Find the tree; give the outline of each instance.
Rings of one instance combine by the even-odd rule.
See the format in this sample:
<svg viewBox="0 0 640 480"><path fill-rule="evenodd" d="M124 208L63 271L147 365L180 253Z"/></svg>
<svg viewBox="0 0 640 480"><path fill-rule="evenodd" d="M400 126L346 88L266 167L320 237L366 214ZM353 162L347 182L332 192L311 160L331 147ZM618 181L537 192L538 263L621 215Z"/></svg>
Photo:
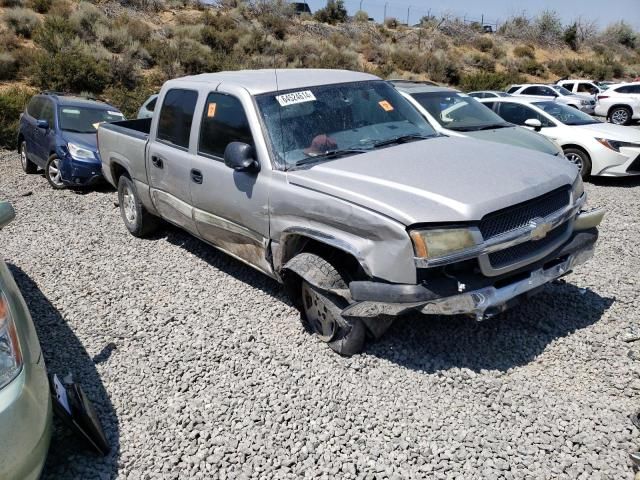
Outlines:
<svg viewBox="0 0 640 480"><path fill-rule="evenodd" d="M574 23L566 28L563 34L563 40L572 50L577 51L578 49L578 32L577 23Z"/></svg>
<svg viewBox="0 0 640 480"><path fill-rule="evenodd" d="M341 23L346 21L348 14L344 4L344 0L328 0L325 7L316 11L314 16L317 21L334 25L337 23Z"/></svg>

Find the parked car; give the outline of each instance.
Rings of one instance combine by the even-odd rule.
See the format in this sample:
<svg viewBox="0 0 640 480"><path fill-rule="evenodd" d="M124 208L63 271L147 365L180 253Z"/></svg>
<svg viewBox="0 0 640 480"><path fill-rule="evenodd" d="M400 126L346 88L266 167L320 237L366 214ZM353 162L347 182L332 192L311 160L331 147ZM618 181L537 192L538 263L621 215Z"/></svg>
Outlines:
<svg viewBox="0 0 640 480"><path fill-rule="evenodd" d="M602 212L583 212L585 197L582 181L575 166L539 152L465 138L440 136L397 90L374 75L339 70L271 69L194 75L164 83L153 118L101 125L97 133L106 180L117 186L122 219L127 229L135 236L150 234L161 217L283 283L315 335L341 354L349 355L362 350L367 335L379 336L389 324L389 315L415 309L434 314L466 314L481 319L497 314L583 262L592 254Z"/></svg>
<svg viewBox="0 0 640 480"><path fill-rule="evenodd" d="M503 91L488 90L484 91L476 91L470 92L467 94L475 98L489 98L504 97L511 96L510 94Z"/></svg>
<svg viewBox="0 0 640 480"><path fill-rule="evenodd" d="M586 98L573 94L562 87L555 85L533 84L523 84L521 85L513 85L506 91L514 96L523 96L531 98L535 98L541 100L555 100L556 102L570 106L589 114L594 114L595 100Z"/></svg>
<svg viewBox="0 0 640 480"><path fill-rule="evenodd" d="M557 145L543 136L524 128L508 123L489 109L472 97L450 88L425 86L420 84L403 83L399 84L391 82L402 94L429 122L439 133L451 136L468 137L512 145L535 150L564 158L563 150Z"/></svg>
<svg viewBox="0 0 640 480"><path fill-rule="evenodd" d="M83 186L92 185L102 180L101 165L96 142L97 124L125 119L123 114L116 108L106 103L87 98L52 92L44 92L31 98L20 118L17 144L23 170L28 174L37 172L38 168L43 168L49 184L55 189L60 189L66 186Z"/></svg>
<svg viewBox="0 0 640 480"><path fill-rule="evenodd" d="M564 88L573 94L589 98L594 98L599 93L603 92L604 88L600 87L597 82L591 80L581 79L565 79L557 82L557 85Z"/></svg>
<svg viewBox="0 0 640 480"><path fill-rule="evenodd" d="M597 96L597 102L595 108L595 114L606 117L611 123L618 125L628 125L634 120L640 120L640 82L611 85L606 91Z"/></svg>
<svg viewBox="0 0 640 480"><path fill-rule="evenodd" d="M15 480L38 480L46 458L52 431L52 409L49 386L45 365L38 339L28 308L6 264L0 258L0 478ZM0 202L0 229L8 224L16 214L8 202Z"/></svg>
<svg viewBox="0 0 640 480"><path fill-rule="evenodd" d="M143 104L138 111L137 116L138 119L147 118L151 118L157 102L158 95L154 94L147 98L147 99Z"/></svg>
<svg viewBox="0 0 640 480"><path fill-rule="evenodd" d="M499 99L484 99L480 101L490 107L506 121L536 129L562 146L567 159L578 165L583 177L591 175L608 176L640 175L640 131L627 127L603 123L584 113L570 107L551 101L541 101L514 97Z"/></svg>

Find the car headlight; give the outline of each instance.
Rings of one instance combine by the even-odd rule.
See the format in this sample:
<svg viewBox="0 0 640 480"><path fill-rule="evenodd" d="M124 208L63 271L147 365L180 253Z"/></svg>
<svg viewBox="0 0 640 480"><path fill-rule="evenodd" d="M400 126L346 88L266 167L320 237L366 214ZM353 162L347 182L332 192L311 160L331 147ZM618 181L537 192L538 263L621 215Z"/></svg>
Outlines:
<svg viewBox="0 0 640 480"><path fill-rule="evenodd" d="M584 185L582 177L579 173L578 175L572 186L573 197L574 201L575 201L581 197L584 193Z"/></svg>
<svg viewBox="0 0 640 480"><path fill-rule="evenodd" d="M416 230L410 231L410 236L412 240L416 257L427 259L431 259L449 255L474 247L476 243L470 230L466 228L453 228L449 229L434 229Z"/></svg>
<svg viewBox="0 0 640 480"><path fill-rule="evenodd" d="M10 314L9 307L4 296L0 292L0 389L4 387L9 383L20 373L23 364L21 351L15 326Z"/></svg>
<svg viewBox="0 0 640 480"><path fill-rule="evenodd" d="M592 103L588 100L581 100L581 105L589 105Z"/></svg>
<svg viewBox="0 0 640 480"><path fill-rule="evenodd" d="M607 148L608 148L619 153L621 148L626 147L636 148L640 148L640 143L635 143L620 141L601 138L594 138L601 144Z"/></svg>
<svg viewBox="0 0 640 480"><path fill-rule="evenodd" d="M73 143L68 143L67 147L72 157L79 159L88 160L95 159L95 156L93 152L80 146Z"/></svg>

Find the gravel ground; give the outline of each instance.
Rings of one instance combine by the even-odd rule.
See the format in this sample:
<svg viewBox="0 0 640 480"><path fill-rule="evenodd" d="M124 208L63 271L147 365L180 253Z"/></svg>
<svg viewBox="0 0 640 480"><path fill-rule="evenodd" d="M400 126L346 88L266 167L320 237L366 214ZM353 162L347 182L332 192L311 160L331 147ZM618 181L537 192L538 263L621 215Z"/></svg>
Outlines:
<svg viewBox="0 0 640 480"><path fill-rule="evenodd" d="M608 207L596 258L567 277L566 283L547 287L535 300L496 319L477 324L464 318L409 316L398 321L381 341L368 347L364 354L346 360L304 332L297 314L275 282L170 226L155 238L141 241L128 234L120 219L114 191L54 192L41 175L23 175L15 152L0 152L0 197L12 201L18 213L16 221L0 233L0 253L10 265L32 311L50 372L72 371L94 401L113 449L105 459L78 450L74 439L58 425L43 478L67 479L150 478L380 478L631 479L634 475L627 455L640 447L640 433L627 418L640 407L640 342L626 343L627 336L640 333L640 301L637 294L640 265L640 179L598 180L586 185L591 204Z"/></svg>

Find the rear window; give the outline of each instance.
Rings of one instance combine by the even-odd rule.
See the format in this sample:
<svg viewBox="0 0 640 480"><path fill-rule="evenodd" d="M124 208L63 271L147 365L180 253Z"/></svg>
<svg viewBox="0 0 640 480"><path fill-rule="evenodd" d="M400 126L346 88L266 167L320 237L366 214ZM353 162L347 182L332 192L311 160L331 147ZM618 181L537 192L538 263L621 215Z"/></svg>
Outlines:
<svg viewBox="0 0 640 480"><path fill-rule="evenodd" d="M521 87L517 86L511 86L507 91L507 93L514 93Z"/></svg>
<svg viewBox="0 0 640 480"><path fill-rule="evenodd" d="M198 96L197 92L190 90L174 89L168 91L164 98L161 108L158 122L157 139L181 148L188 149L189 145L190 133L196 104Z"/></svg>

